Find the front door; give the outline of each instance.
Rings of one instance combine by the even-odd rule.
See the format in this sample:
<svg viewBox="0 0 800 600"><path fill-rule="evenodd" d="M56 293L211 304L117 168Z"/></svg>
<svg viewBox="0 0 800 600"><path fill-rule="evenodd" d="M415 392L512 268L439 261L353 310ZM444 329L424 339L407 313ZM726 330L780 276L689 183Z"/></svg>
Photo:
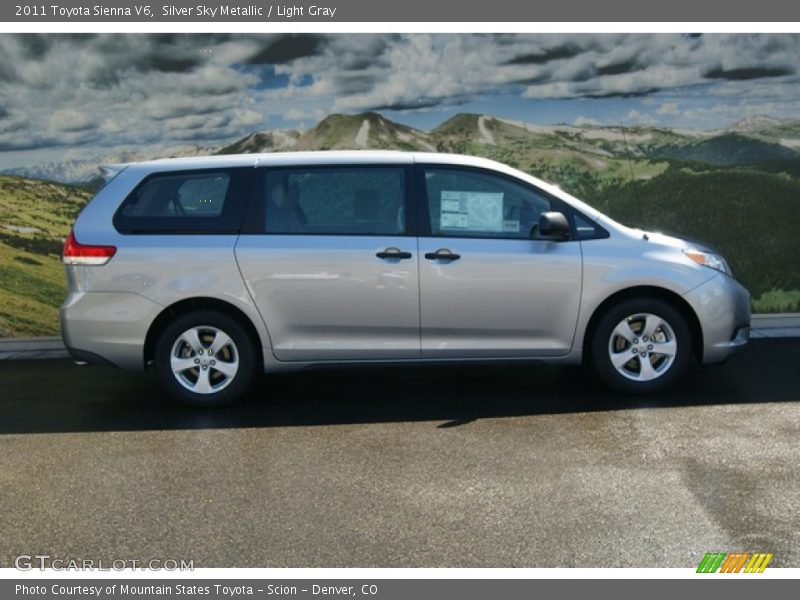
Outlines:
<svg viewBox="0 0 800 600"><path fill-rule="evenodd" d="M446 166L420 165L419 172L421 193L427 200L421 216L428 219L421 227L429 233L419 238L421 333L422 355L427 358L556 356L566 354L572 346L580 304L582 271L580 242L574 241L559 242L537 239L537 229L540 213L560 208L558 202L524 182L491 171Z"/></svg>

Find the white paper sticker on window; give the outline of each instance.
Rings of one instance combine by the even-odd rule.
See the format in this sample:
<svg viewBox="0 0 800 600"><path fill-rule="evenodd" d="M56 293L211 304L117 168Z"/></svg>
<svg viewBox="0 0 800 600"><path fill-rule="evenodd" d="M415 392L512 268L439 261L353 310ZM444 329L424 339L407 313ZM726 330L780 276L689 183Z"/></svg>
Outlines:
<svg viewBox="0 0 800 600"><path fill-rule="evenodd" d="M465 229L469 231L494 232L508 231L503 218L503 193L474 192L462 191L442 191L440 199L440 225L442 229Z"/></svg>
<svg viewBox="0 0 800 600"><path fill-rule="evenodd" d="M448 200L443 198L441 202L441 213L455 213L460 212L460 202L457 200Z"/></svg>

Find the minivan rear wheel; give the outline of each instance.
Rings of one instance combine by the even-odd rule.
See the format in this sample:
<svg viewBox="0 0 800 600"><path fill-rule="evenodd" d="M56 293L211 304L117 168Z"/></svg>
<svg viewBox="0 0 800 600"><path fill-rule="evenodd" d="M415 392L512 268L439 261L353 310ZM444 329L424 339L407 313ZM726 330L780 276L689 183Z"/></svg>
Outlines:
<svg viewBox="0 0 800 600"><path fill-rule="evenodd" d="M155 355L155 370L159 382L172 398L182 403L196 407L217 407L227 405L238 399L251 385L255 371L255 347L245 328L233 317L213 311L203 310L184 314L165 327L157 340Z"/></svg>
<svg viewBox="0 0 800 600"><path fill-rule="evenodd" d="M596 371L605 382L617 390L629 393L646 393L659 391L668 387L685 374L690 362L692 342L690 328L684 316L671 304L656 298L643 298L624 301L607 311L601 318L596 328L591 347L591 360Z"/></svg>

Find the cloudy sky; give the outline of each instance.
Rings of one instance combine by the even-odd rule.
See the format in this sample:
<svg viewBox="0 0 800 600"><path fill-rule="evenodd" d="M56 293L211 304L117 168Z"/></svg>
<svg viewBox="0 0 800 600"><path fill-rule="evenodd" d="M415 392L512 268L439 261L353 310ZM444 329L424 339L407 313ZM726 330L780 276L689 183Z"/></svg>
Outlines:
<svg viewBox="0 0 800 600"><path fill-rule="evenodd" d="M800 35L767 34L703 35L671 34L332 34L240 34L110 35L0 34L0 166L84 157L130 148L168 147L191 143L215 146L259 129L310 126L328 113L376 110L399 122L429 130L456 112L479 112L540 123L658 125L712 130L751 115L800 117Z"/></svg>

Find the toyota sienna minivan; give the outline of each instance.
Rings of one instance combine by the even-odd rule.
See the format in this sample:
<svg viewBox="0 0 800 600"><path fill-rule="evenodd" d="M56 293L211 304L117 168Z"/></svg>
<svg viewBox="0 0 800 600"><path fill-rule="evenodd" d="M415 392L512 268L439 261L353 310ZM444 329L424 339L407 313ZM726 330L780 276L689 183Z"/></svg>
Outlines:
<svg viewBox="0 0 800 600"><path fill-rule="evenodd" d="M242 396L257 374L328 364L523 361L569 364L588 362L606 383L622 392L653 392L667 387L684 373L692 360L705 364L721 362L748 342L750 314L749 292L734 280L725 259L701 244L623 226L556 187L510 167L486 159L446 154L365 151L286 153L161 160L117 166L115 175L80 213L65 244L63 256L69 291L60 313L65 346L77 362L110 364L127 369L152 369L169 395L194 406L220 406Z"/></svg>

